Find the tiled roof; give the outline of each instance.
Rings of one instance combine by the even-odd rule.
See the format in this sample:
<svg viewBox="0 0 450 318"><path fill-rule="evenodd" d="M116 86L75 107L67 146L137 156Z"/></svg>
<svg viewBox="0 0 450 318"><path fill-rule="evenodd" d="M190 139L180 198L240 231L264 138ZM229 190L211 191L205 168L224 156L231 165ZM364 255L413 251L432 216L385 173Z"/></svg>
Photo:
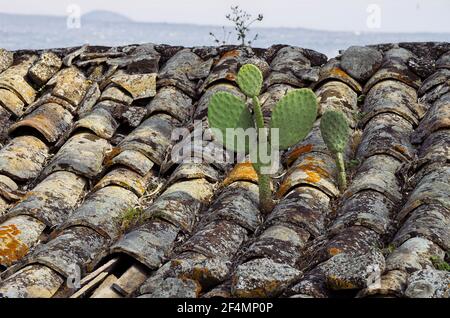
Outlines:
<svg viewBox="0 0 450 318"><path fill-rule="evenodd" d="M227 46L187 48L148 44L113 48L89 46L45 51L0 51L0 294L6 297L304 297L449 297L450 273L436 263L448 261L450 246L450 43L403 43L349 48L333 59L311 50L281 45L260 49ZM283 166L274 180L277 203L270 215L263 215L258 208L257 177L250 164L214 160L210 143L195 144L189 153L200 160L180 163L171 150L189 141L196 131L207 130L207 103L214 92L225 91L240 96L235 80L240 65L255 63L265 75L262 109L267 118L276 102L291 89L312 86L319 98L319 117L308 137L281 155ZM350 176L348 188L342 195L337 188L335 164L319 133L320 116L327 109L339 109L348 118L353 134L345 154ZM186 127L191 132L180 143L171 138L175 128Z"/></svg>

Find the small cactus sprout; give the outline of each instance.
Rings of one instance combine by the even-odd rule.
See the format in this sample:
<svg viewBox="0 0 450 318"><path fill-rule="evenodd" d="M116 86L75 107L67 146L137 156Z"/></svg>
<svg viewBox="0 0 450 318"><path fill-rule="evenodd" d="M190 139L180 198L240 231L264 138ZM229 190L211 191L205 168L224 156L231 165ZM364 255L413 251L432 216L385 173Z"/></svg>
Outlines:
<svg viewBox="0 0 450 318"><path fill-rule="evenodd" d="M256 146L257 156L253 159L253 166L258 176L259 187L260 207L263 213L269 213L273 208L274 203L272 199L270 175L262 169L271 164L262 162L260 155L267 149L270 153L273 149L269 144L278 146L282 149L286 149L305 138L312 128L317 115L317 99L314 93L308 89L300 89L294 90L285 95L277 104L273 110L270 129L278 129L279 140L270 140L264 125L264 119L259 98L263 82L263 76L259 68L251 64L246 64L240 68L237 77L238 86L245 95L252 99L254 118L251 114L246 105L245 101L227 92L217 92L210 100L208 108L208 119L210 128L213 128L213 133L219 131L222 135L222 141L226 148L237 152L242 151L248 153L252 144L245 144L245 148L233 146L233 142L226 133L227 128L238 129L254 128L255 124L258 129Z"/></svg>
<svg viewBox="0 0 450 318"><path fill-rule="evenodd" d="M329 150L335 157L336 163L338 170L338 177L339 187L341 191L344 191L346 187L346 175L343 154L350 135L350 129L346 119L342 112L338 111L326 111L321 118L320 127L322 137Z"/></svg>
<svg viewBox="0 0 450 318"><path fill-rule="evenodd" d="M242 66L239 71L237 77L237 82L240 88L244 94L251 98L259 96L262 86L263 80L263 76L259 68L252 64L247 64Z"/></svg>

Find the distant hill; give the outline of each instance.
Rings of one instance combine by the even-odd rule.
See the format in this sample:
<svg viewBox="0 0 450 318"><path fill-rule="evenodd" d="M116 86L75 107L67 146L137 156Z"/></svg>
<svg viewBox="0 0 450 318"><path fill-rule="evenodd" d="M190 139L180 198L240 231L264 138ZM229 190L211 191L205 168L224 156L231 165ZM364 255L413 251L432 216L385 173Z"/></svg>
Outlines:
<svg viewBox="0 0 450 318"><path fill-rule="evenodd" d="M95 11L91 11L87 13L82 15L82 20L88 21L105 22L132 22L132 20L124 15L104 10L97 10Z"/></svg>

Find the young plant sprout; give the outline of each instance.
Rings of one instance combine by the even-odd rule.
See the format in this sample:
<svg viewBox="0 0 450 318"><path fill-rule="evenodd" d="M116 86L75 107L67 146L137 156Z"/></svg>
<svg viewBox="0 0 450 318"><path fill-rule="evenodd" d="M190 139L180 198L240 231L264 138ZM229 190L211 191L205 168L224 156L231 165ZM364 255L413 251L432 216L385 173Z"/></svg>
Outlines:
<svg viewBox="0 0 450 318"><path fill-rule="evenodd" d="M350 129L346 119L342 112L338 111L330 111L325 112L321 118L320 127L322 137L330 152L334 155L338 172L338 178L339 188L341 192L344 191L347 186L345 167L343 156L344 151L350 135Z"/></svg>
<svg viewBox="0 0 450 318"><path fill-rule="evenodd" d="M272 112L269 135L264 124L264 120L259 97L263 82L263 76L259 68L251 64L246 64L240 68L237 77L237 83L242 92L252 100L253 116L248 108L245 101L227 92L218 92L212 96L208 109L208 119L210 127L221 133L219 140L229 150L237 152L256 153L251 160L258 176L260 207L263 213L269 213L274 207L271 190L271 181L269 172L272 162L267 163L262 160L262 154L271 157L273 149L283 150L288 148L305 138L310 131L317 116L317 97L311 89L296 89L289 92L277 103ZM255 128L255 122L257 130L257 143L251 144L248 139L243 145L235 144L235 135L230 135L229 130ZM267 150L270 154L263 154ZM278 137L276 141L274 136Z"/></svg>
<svg viewBox="0 0 450 318"><path fill-rule="evenodd" d="M250 28L254 22L261 22L263 19L263 14L258 14L257 18L253 18L252 15L237 6L231 6L231 13L226 15L226 19L233 23L237 39L241 46L250 45L257 40L259 35L258 36L257 32L251 40L246 40L250 34ZM228 31L222 26L223 33L223 37L221 41L213 32L208 33L213 37L215 43L219 45L226 45L233 31Z"/></svg>

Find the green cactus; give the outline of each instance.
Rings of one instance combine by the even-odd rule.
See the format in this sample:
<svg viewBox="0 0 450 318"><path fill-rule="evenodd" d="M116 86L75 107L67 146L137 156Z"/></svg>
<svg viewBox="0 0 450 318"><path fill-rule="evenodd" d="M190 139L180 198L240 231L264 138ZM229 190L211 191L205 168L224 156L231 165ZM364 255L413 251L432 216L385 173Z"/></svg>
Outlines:
<svg viewBox="0 0 450 318"><path fill-rule="evenodd" d="M294 145L299 141L304 139L311 130L317 115L317 100L316 96L312 90L303 88L288 92L277 104L273 110L271 121L271 128L279 128L279 145L280 149L286 149Z"/></svg>
<svg viewBox="0 0 450 318"><path fill-rule="evenodd" d="M237 77L237 82L240 88L244 94L251 98L259 96L262 86L263 80L263 76L259 68L252 64L247 64L242 66L239 71Z"/></svg>
<svg viewBox="0 0 450 318"><path fill-rule="evenodd" d="M227 128L241 128L245 129L254 127L254 122L251 114L244 101L232 94L227 92L218 92L213 95L210 101L208 109L208 118L210 127L220 130L223 138L219 141L228 149L238 152L248 152L249 146L249 141L247 140L243 150L239 144L234 142L234 136L227 135Z"/></svg>
<svg viewBox="0 0 450 318"><path fill-rule="evenodd" d="M346 177L345 166L343 156L344 151L350 136L350 129L346 119L343 113L339 111L330 111L325 112L321 118L320 127L322 137L329 150L335 157L336 163L338 170L338 177L339 187L341 191L344 191L346 187Z"/></svg>
<svg viewBox="0 0 450 318"><path fill-rule="evenodd" d="M256 65L246 64L240 68L237 77L237 82L242 92L248 97L252 99L253 105L254 121L244 101L229 93L221 92L216 93L211 99L208 110L208 119L210 127L217 129L224 135L226 128L246 128L254 127L255 121L258 132L257 155L263 147L270 150L268 136L264 126L264 119L259 98L263 82L263 75ZM304 139L311 129L317 115L317 99L314 93L308 89L298 89L290 92L278 102L272 114L271 129L279 129L279 149L285 149ZM260 206L263 213L269 213L273 208L273 202L271 192L271 182L270 175L263 173L261 169L264 165L258 155L253 165L258 175L259 187ZM227 149L238 151L250 151L247 143L244 150L231 146L231 140L224 137L223 143Z"/></svg>

